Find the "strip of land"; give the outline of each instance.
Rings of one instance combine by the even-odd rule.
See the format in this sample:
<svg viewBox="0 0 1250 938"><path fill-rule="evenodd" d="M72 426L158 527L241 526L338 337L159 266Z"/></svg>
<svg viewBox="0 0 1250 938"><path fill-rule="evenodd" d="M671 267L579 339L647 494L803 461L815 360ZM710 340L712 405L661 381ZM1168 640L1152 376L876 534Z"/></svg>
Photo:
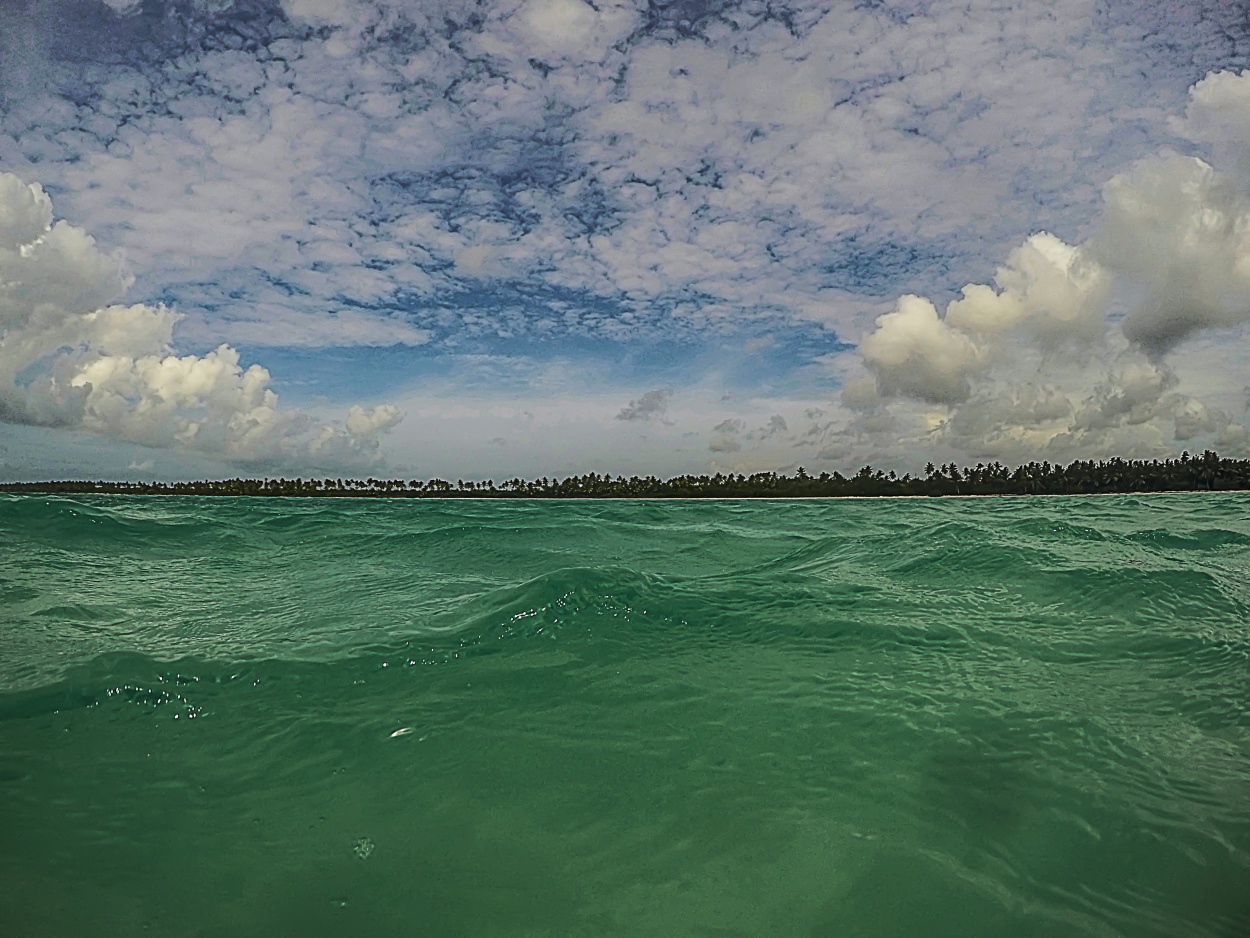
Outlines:
<svg viewBox="0 0 1250 938"><path fill-rule="evenodd" d="M793 476L773 472L749 474L682 475L670 479L590 473L561 479L467 481L327 478L264 478L166 482L96 481L82 480L0 483L0 492L39 494L113 494L282 497L497 498L775 498L1015 495L1058 495L1198 491L1250 491L1250 460L1226 459L1209 450L1198 457L1186 453L1175 459L1076 461L1066 465L1032 462L1012 469L996 462L963 469L957 465L927 466L923 476L881 471L867 465L851 476L825 472L813 476L800 466Z"/></svg>

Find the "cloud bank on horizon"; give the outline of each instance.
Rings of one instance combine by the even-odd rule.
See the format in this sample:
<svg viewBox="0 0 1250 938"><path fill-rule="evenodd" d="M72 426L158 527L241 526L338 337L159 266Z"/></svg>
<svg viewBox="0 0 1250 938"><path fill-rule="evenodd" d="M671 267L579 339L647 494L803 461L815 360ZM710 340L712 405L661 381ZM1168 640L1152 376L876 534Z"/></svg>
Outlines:
<svg viewBox="0 0 1250 938"><path fill-rule="evenodd" d="M503 0L491 3L385 0L5 0L10 27L0 37L0 179L0 422L84 430L114 440L276 467L367 466L385 451L395 464L450 475L590 470L676 471L915 464L932 458L1028 460L1160 455L1212 446L1229 455L1250 453L1246 423L1250 266L1250 29L1231 4L1066 0L1050 3L828 2Z"/></svg>

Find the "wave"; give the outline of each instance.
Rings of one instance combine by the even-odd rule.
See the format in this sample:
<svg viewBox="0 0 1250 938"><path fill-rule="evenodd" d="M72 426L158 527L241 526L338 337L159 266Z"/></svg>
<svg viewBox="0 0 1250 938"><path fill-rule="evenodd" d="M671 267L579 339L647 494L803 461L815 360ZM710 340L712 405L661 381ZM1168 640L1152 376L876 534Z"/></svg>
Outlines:
<svg viewBox="0 0 1250 938"><path fill-rule="evenodd" d="M1246 676L1250 663L1250 515L1244 495L933 501L551 503L0 497L0 720L7 831L24 846L0 866L15 894L54 903L66 885L123 877L91 895L120 922L117 895L185 897L156 930L238 932L237 922L268 921L282 888L300 909L393 909L396 921L342 918L322 930L391 933L396 922L435 921L430 933L513 934L531 902L566 913L551 933L631 933L647 913L657 935L717 927L772 934L927 933L935 915L960 934L1225 935L1246 924ZM186 895L185 882L214 882L212 894L241 896L232 912Z"/></svg>
<svg viewBox="0 0 1250 938"><path fill-rule="evenodd" d="M357 649L452 634L493 640L527 631L611 633L604 623L670 628L691 634L713 631L748 642L819 634L962 633L1025 647L1040 633L1101 654L1140 631L1212 634L1237 644L1236 624L1250 617L1245 574L1250 538L1239 496L1177 496L943 501L696 503L350 502L13 496L0 498L0 537L13 547L0 562L0 597L6 601L7 638L28 668L42 660L44 674L102 653L136 651L156 656L341 658ZM1184 507L1178 524L1162 530L1154 518L1160 508Z"/></svg>

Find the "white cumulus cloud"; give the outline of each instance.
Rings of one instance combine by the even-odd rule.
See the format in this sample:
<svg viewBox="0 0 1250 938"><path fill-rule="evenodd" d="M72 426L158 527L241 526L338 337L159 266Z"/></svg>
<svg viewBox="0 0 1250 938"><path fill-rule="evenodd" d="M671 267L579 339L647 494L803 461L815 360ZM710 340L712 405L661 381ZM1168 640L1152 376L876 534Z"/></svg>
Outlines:
<svg viewBox="0 0 1250 938"><path fill-rule="evenodd" d="M969 376L978 366L978 348L968 336L939 317L932 302L922 297L909 295L901 298L895 310L880 317L874 331L865 338L861 345L864 362L877 378L878 389L882 395L903 395L934 403L954 403L967 398L969 391Z"/></svg>
<svg viewBox="0 0 1250 938"><path fill-rule="evenodd" d="M352 407L343 424L320 424L301 412L281 409L267 370L256 363L244 368L237 351L225 344L203 355L178 355L173 347L173 330L181 315L165 306L117 304L131 282L120 257L103 252L86 232L61 220L53 224L51 200L38 184L26 184L12 174L0 174L0 421L82 429L116 439L157 447L183 448L228 460L333 466L367 465L376 459L379 434L398 423L401 415L395 406Z"/></svg>
<svg viewBox="0 0 1250 938"><path fill-rule="evenodd" d="M1195 85L1182 127L1196 142L1210 147L1213 163L1167 151L1140 160L1105 184L1102 211L1087 242L1073 246L1048 233L1035 234L1013 252L995 276L996 286L969 283L940 316L933 301L909 294L878 320L859 346L859 368L874 380L868 386L849 369L842 402L856 415L839 435L843 451L940 443L961 454L1012 458L1166 454L1185 446L1218 445L1239 454L1246 452L1246 349L1250 319L1250 165L1244 159L1250 131L1250 72L1213 74ZM1201 365L1216 360L1204 338L1217 333L1226 350L1221 369Z"/></svg>

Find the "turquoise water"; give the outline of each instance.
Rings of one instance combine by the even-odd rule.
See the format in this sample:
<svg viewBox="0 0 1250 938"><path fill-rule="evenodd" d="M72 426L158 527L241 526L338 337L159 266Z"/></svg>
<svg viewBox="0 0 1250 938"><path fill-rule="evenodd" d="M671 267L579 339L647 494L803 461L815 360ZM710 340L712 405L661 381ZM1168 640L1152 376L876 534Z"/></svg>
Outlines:
<svg viewBox="0 0 1250 938"><path fill-rule="evenodd" d="M417 501L0 497L0 935L18 936L988 936L1236 936L1250 933L1250 496L1192 496L770 502Z"/></svg>

